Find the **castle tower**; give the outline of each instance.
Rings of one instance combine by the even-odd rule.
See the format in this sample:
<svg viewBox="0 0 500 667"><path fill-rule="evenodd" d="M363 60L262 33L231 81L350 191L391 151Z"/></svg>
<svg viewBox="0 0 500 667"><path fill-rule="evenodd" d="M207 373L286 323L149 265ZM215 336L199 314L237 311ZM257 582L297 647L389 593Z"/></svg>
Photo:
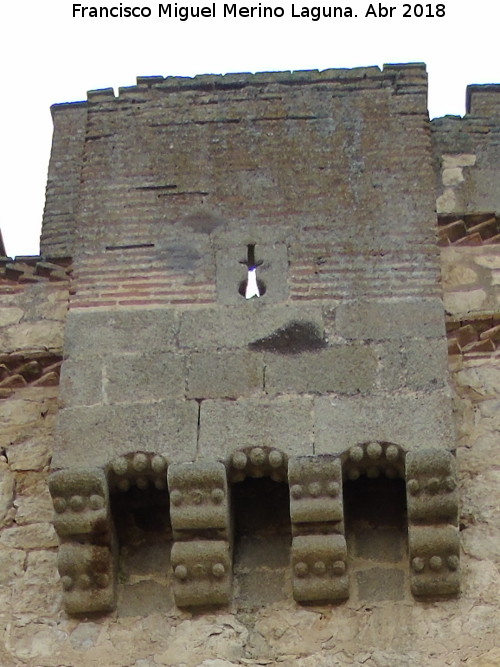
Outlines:
<svg viewBox="0 0 500 667"><path fill-rule="evenodd" d="M297 602L342 601L380 573L354 568L346 543L345 499L358 496L356 480L376 480L381 493L397 479L404 493L397 495L408 530L407 576L412 594L423 598L456 595L459 589L458 504L454 466L454 437L447 377L447 354L436 242L436 186L423 64L349 70L176 78L144 77L129 89L93 91L86 102L54 106L54 136L41 245L42 253L53 258L73 257L73 279L66 325L60 408L51 483L66 609L72 613L108 610L115 605L121 496L164 497L163 510L171 528L171 581L177 606L226 605L232 601L234 490L247 479L268 479L282 485L289 497L291 592ZM256 506L273 515L267 487L257 485Z"/></svg>

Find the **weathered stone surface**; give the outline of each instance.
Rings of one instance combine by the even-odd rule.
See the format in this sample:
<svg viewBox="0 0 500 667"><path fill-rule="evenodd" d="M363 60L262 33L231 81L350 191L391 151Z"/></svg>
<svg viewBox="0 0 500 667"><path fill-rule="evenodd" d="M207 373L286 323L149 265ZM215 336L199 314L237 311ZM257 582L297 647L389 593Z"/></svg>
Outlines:
<svg viewBox="0 0 500 667"><path fill-rule="evenodd" d="M230 547L226 541L215 541L201 540L199 541L177 542L173 545L171 557L174 579L174 595L176 603L179 607L185 607L211 605L223 605L229 603L231 594L231 570Z"/></svg>
<svg viewBox="0 0 500 667"><path fill-rule="evenodd" d="M160 614L165 615L172 612L174 605L173 595L171 587L161 584L156 581L144 580L128 586L122 586L118 593L117 612L121 617L146 617L151 614Z"/></svg>
<svg viewBox="0 0 500 667"><path fill-rule="evenodd" d="M46 473L40 473L30 472L17 479L16 488L16 496L13 504L16 510L15 519L17 524L22 525L31 523L48 522L52 520L53 511L52 504L47 483L47 477Z"/></svg>
<svg viewBox="0 0 500 667"><path fill-rule="evenodd" d="M14 477L10 471L8 466L5 461L0 461L0 525L2 524L9 510L12 506L14 498L14 494L15 482Z"/></svg>
<svg viewBox="0 0 500 667"><path fill-rule="evenodd" d="M372 440L386 441L401 445L406 450L422 448L431 446L448 448L454 441L454 430L450 414L450 400L446 392L436 391L429 394L387 395L365 397L341 398L315 397L315 450L316 454L340 453L355 444Z"/></svg>
<svg viewBox="0 0 500 667"><path fill-rule="evenodd" d="M465 292L450 292L444 295L444 305L446 312L456 316L464 316L473 312L481 311L486 300L487 295L485 290L481 289L473 289Z"/></svg>
<svg viewBox="0 0 500 667"><path fill-rule="evenodd" d="M186 380L185 360L182 355L161 352L153 354L139 354L124 356L108 356L103 365L103 378L105 401L111 403L127 403L139 401L147 401L176 396L184 396Z"/></svg>
<svg viewBox="0 0 500 667"><path fill-rule="evenodd" d="M323 601L345 599L348 595L348 582L346 572L346 549L345 538L340 535L304 535L294 537L292 542L291 563L294 575L293 582L293 592L295 600L300 602L313 601Z"/></svg>
<svg viewBox="0 0 500 667"><path fill-rule="evenodd" d="M229 511L229 498L226 471L222 463L206 462L198 462L170 466L168 473L168 482L171 505L170 512L174 538L177 540L172 547L171 558L174 580L174 597L178 606L191 606L227 604L230 600L231 586L231 521Z"/></svg>
<svg viewBox="0 0 500 667"><path fill-rule="evenodd" d="M476 155L472 154L442 154L442 163L444 168L448 168L467 167L474 166L476 162Z"/></svg>
<svg viewBox="0 0 500 667"><path fill-rule="evenodd" d="M458 595L460 588L459 534L457 528L453 526L420 526L412 525L409 530L409 550L411 569L411 585L412 593L418 597L445 597Z"/></svg>
<svg viewBox="0 0 500 667"><path fill-rule="evenodd" d="M167 351L175 348L175 337L177 329L177 312L172 310L140 309L142 310L90 312L73 311L67 316L65 332L65 354L71 358L96 354L105 355L110 353L153 352Z"/></svg>
<svg viewBox="0 0 500 667"><path fill-rule="evenodd" d="M478 280L478 273L472 269L462 265L445 265L442 269L442 274L443 284L446 288L451 289L467 285L474 285Z"/></svg>
<svg viewBox="0 0 500 667"><path fill-rule="evenodd" d="M409 552L411 567L411 590L416 597L426 597L458 595L460 588L460 571L458 519L458 500L457 483L454 458L448 452L440 450L424 450L408 453L406 459Z"/></svg>
<svg viewBox="0 0 500 667"><path fill-rule="evenodd" d="M20 308L13 306L0 306L0 327L7 326L13 324L17 324L21 319L24 314L24 310Z"/></svg>
<svg viewBox="0 0 500 667"><path fill-rule="evenodd" d="M106 465L116 456L134 451L142 451L167 454L172 461L193 460L196 452L198 409L197 401L185 401L172 399L153 403L138 403L109 406L81 407L63 410L59 416L56 438L58 445L52 461L53 469L68 466ZM102 442L106 442L106 447L102 447Z"/></svg>
<svg viewBox="0 0 500 667"><path fill-rule="evenodd" d="M313 352L306 352L296 355L266 354L265 361L266 370L265 381L266 393L321 393L336 392L342 394L352 394L365 393L374 387L377 364L374 352L368 346L358 345L337 345Z"/></svg>
<svg viewBox="0 0 500 667"><path fill-rule="evenodd" d="M274 481L282 482L287 480L287 455L278 449L256 446L258 447L246 447L233 451L229 461L229 473L231 482L236 482L241 481L247 477L252 477L256 478L267 477Z"/></svg>
<svg viewBox="0 0 500 667"><path fill-rule="evenodd" d="M7 547L25 550L56 547L58 543L55 531L51 523L37 523L23 526L5 528L0 535L0 544Z"/></svg>
<svg viewBox="0 0 500 667"><path fill-rule="evenodd" d="M217 460L225 460L236 449L247 447L270 447L289 454L312 454L312 399L306 396L300 397L284 396L266 400L249 398L235 401L213 400L202 401L200 415L199 457L210 458Z"/></svg>
<svg viewBox="0 0 500 667"><path fill-rule="evenodd" d="M12 444L7 450L8 459L10 468L15 471L26 471L31 470L35 471L44 469L50 462L53 446L53 442L52 438L39 436L38 437Z"/></svg>
<svg viewBox="0 0 500 667"><path fill-rule="evenodd" d="M391 600L392 601L401 600L405 598L405 580L403 571L394 569L372 568L373 569L364 570L356 573L356 579L358 588L362 593L365 598L373 602L378 600L383 601Z"/></svg>
<svg viewBox="0 0 500 667"><path fill-rule="evenodd" d="M415 452L409 452L406 457L407 498L408 518L411 522L428 524L443 523L458 524L458 494L456 473L454 457L448 451L435 449L422 449Z"/></svg>
<svg viewBox="0 0 500 667"><path fill-rule="evenodd" d="M81 544L75 543L60 545L58 553L58 567L64 592L64 605L67 612L71 614L108 611L114 608L116 600L114 561L113 552L106 546L99 546L91 544Z"/></svg>
<svg viewBox="0 0 500 667"><path fill-rule="evenodd" d="M64 361L61 368L60 389L60 407L88 406L102 403L104 399L103 384L103 377L102 360L96 356L89 356L84 359L77 361L70 358Z"/></svg>
<svg viewBox="0 0 500 667"><path fill-rule="evenodd" d="M171 465L168 471L168 483L171 503L170 514L174 536L186 539L190 537L190 533L206 534L210 529L218 536L229 536L230 530L230 522L228 492L226 470L223 464L214 462Z"/></svg>
<svg viewBox="0 0 500 667"><path fill-rule="evenodd" d="M13 582L15 578L23 576L24 572L24 565L27 557L25 552L21 549L3 548L0 551L0 586L8 586Z"/></svg>
<svg viewBox="0 0 500 667"><path fill-rule="evenodd" d="M5 429L12 427L17 431L24 426L31 425L35 426L40 419L42 412L46 414L49 409L55 410L55 406L51 406L45 395L47 392L30 388L23 391L22 398L15 397L5 401L0 401L0 419Z"/></svg>
<svg viewBox="0 0 500 667"><path fill-rule="evenodd" d="M288 479L290 490L290 516L293 534L300 534L301 530L308 530L307 524L316 524L317 529L321 523L321 531L328 530L332 532L343 532L342 474L340 459L326 456L319 457L293 457L289 460L288 469Z"/></svg>
<svg viewBox="0 0 500 667"><path fill-rule="evenodd" d="M179 344L181 348L203 349L212 348L241 348L267 336L271 335L277 330L294 321L309 322L318 328L321 334L323 330L323 320L321 308L312 306L302 307L290 305L271 305L267 306L265 302L257 299L253 299L239 306L219 307L193 311L189 310L181 314L181 320L179 336Z"/></svg>
<svg viewBox="0 0 500 667"><path fill-rule="evenodd" d="M194 352L189 355L189 368L187 376L187 397L192 398L236 398L256 393L263 388L264 380L264 365L262 357L259 353L244 350L234 352L224 351Z"/></svg>
<svg viewBox="0 0 500 667"><path fill-rule="evenodd" d="M59 536L64 537L70 535L90 535L109 531L110 512L108 484L103 470L89 468L83 469L74 469L57 471L50 476L49 485L54 507L54 526Z"/></svg>
<svg viewBox="0 0 500 667"><path fill-rule="evenodd" d="M414 299L410 300L382 299L375 301L360 301L342 304L336 309L336 328L338 333L348 339L399 339L406 336L439 337L444 335L443 316L443 307L440 299Z"/></svg>
<svg viewBox="0 0 500 667"><path fill-rule="evenodd" d="M6 327L0 331L0 343L2 350L9 351L14 351L32 349L61 351L63 344L63 335L60 321L46 321L24 322Z"/></svg>

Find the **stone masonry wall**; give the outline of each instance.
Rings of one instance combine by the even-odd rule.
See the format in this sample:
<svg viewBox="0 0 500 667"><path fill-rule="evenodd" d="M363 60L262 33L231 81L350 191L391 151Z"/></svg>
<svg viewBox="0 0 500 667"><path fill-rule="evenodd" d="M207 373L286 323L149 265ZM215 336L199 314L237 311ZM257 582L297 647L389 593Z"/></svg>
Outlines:
<svg viewBox="0 0 500 667"><path fill-rule="evenodd" d="M0 409L4 424L0 445L0 667L157 667L232 667L238 665L413 667L492 667L499 664L500 508L498 306L496 272L498 86L470 87L465 119L439 119L432 124L432 145L425 109L425 77L419 65L317 73L197 78L193 80L142 79L115 98L110 91L93 92L86 104L57 106L42 247L45 257L3 261L0 277ZM398 447L372 441L400 442L416 455L428 444L455 451L460 493L460 597L421 601L411 595L405 480L380 475L370 462L382 455L398 461ZM117 605L109 614L66 615L74 581L59 568L72 566L71 553L88 553L84 533L58 551L53 519L61 536L74 519L58 492L58 472L50 479L56 515L48 491L49 468L106 466L112 451L110 506L117 537ZM216 507L229 493L235 526L217 523L219 539L234 529L233 589L227 606L192 612L179 608L180 550L185 548L180 497L189 486L191 469L177 462L194 459L230 487L209 491ZM301 483L322 466L334 480L341 466L332 451L346 459L343 499L350 596L338 604L297 604L302 563L289 566L305 542L298 523ZM239 260L254 242L269 299L243 303L236 289L245 274ZM433 220L437 196L446 319L439 301ZM455 422L450 417L444 335L446 323ZM175 442L168 453L170 498L155 471L165 470L165 442ZM91 545L97 582L108 580L98 564L103 542ZM340 533L312 536L318 544L339 545ZM283 449L290 453L289 486L282 481ZM266 154L267 171L252 162L252 148ZM80 525L81 496L67 496ZM102 511L101 497L94 491L88 498L97 515ZM264 469L260 460L262 436L271 449ZM219 461L232 454L228 481ZM353 259L346 274L337 270L346 257ZM102 593L83 590L91 605ZM322 145L337 157L334 165L322 153ZM155 486L140 473L150 465ZM122 470L136 469L132 484ZM241 466L255 474L242 481ZM194 533L195 548L207 536ZM307 489L317 495L315 476Z"/></svg>
<svg viewBox="0 0 500 667"><path fill-rule="evenodd" d="M465 662L474 667L493 667L500 661L497 639L500 623L498 604L500 545L498 418L500 395L498 357L490 352L480 356L454 355L449 359L456 399L457 451L461 500L462 594L458 600L419 603L411 599L363 599L356 596L338 606L297 606L287 594L285 599L272 599L275 593L262 586L251 600L236 599L228 609L196 615L174 608L167 573L166 549L153 532L135 527L122 559L118 610L103 617L69 618L61 609L62 592L56 566L57 539L51 525L52 509L46 483L52 448L58 387L19 386L0 404L4 426L2 433L0 558L2 563L0 592L2 599L0 664L4 667L54 667L67 666L152 667L157 665L218 667L271 664L302 667L321 665L362 665L370 667L428 667L457 666ZM3 357L22 350L59 352L61 339L67 292L62 283L25 284L4 290L1 299ZM274 568L274 577L286 568L276 544L268 553L254 587ZM27 339L26 321L34 325L32 335ZM43 337L48 326L51 330L48 339ZM256 567L251 559L246 566Z"/></svg>

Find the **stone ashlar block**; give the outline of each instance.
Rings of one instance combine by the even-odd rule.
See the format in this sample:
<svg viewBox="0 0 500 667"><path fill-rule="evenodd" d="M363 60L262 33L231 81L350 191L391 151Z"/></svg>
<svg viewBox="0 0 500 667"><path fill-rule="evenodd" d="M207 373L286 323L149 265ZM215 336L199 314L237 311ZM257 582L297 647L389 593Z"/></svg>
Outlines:
<svg viewBox="0 0 500 667"><path fill-rule="evenodd" d="M113 550L106 546L98 546L91 544L81 544L74 543L60 545L58 553L58 568L64 593L63 601L66 612L72 614L109 611L114 608L116 601L116 585L114 571L114 557Z"/></svg>
<svg viewBox="0 0 500 667"><path fill-rule="evenodd" d="M184 607L228 604L231 597L232 578L231 573L232 568L229 543L225 541L216 541L200 540L189 542L177 542L173 545L171 553L171 560L174 576L174 595L177 606Z"/></svg>
<svg viewBox="0 0 500 667"><path fill-rule="evenodd" d="M458 595L460 589L459 534L458 527L447 525L443 526L409 526L409 550L411 570L411 589L413 594L418 597L445 597Z"/></svg>
<svg viewBox="0 0 500 667"><path fill-rule="evenodd" d="M374 387L377 367L377 362L374 352L368 346L358 345L336 345L320 350L293 355L266 354L265 360L266 370L266 393L284 393L289 392L306 393L320 393L335 392L343 394L366 393Z"/></svg>
<svg viewBox="0 0 500 667"><path fill-rule="evenodd" d="M187 397L192 398L236 398L258 392L263 389L264 375L264 367L262 355L258 353L241 350L239 351L226 351L192 352L189 357L189 366L187 382Z"/></svg>
<svg viewBox="0 0 500 667"><path fill-rule="evenodd" d="M312 398L308 396L293 397L285 396L268 399L250 398L235 401L223 400L204 400L201 405L200 420L199 456L204 459L227 460L235 450L247 448L254 449L275 449L287 455L313 455L312 444Z"/></svg>
<svg viewBox="0 0 500 667"><path fill-rule="evenodd" d="M98 404L103 402L102 378L102 360L95 356L89 356L83 359L77 361L68 358L63 363L61 368L60 387L60 407L88 406Z"/></svg>
<svg viewBox="0 0 500 667"><path fill-rule="evenodd" d="M237 261L248 259L248 245L255 244L256 261L266 259L267 248L282 247L292 242L296 232L293 224L282 224L278 226L262 225L257 222L245 221L245 225L241 225L240 221L234 220L217 226L211 234L211 241L214 248L219 251L231 248L237 250Z"/></svg>
<svg viewBox="0 0 500 667"><path fill-rule="evenodd" d="M71 311L66 318L64 349L66 356L73 358L92 355L97 355L154 352L174 350L176 346L176 335L178 327L177 312L171 309L153 309L125 310L118 311L90 312Z"/></svg>
<svg viewBox="0 0 500 667"><path fill-rule="evenodd" d="M185 392L185 360L183 356L178 354L160 352L153 355L147 354L120 356L108 356L104 362L105 389L107 400L111 403L128 403L138 401L156 400L174 396L183 396Z"/></svg>
<svg viewBox="0 0 500 667"><path fill-rule="evenodd" d="M445 523L458 524L458 510L459 498L457 485L456 466L454 457L448 451L425 449L420 451L408 453L406 459L407 508L409 521L426 524Z"/></svg>
<svg viewBox="0 0 500 667"><path fill-rule="evenodd" d="M291 558L293 573L293 591L294 599L299 602L320 601L336 601L345 599L349 596L348 585L348 578L346 572L347 555L345 538L340 535L308 535L294 537L292 541Z"/></svg>
<svg viewBox="0 0 500 667"><path fill-rule="evenodd" d="M184 311L181 316L179 339L180 348L205 349L242 348L272 335L281 330L285 329L290 323L297 322L309 323L319 335L323 336L323 316L321 307L302 307L291 305L267 305L263 300L256 298L245 302L238 306L223 306Z"/></svg>
<svg viewBox="0 0 500 667"><path fill-rule="evenodd" d="M393 391L404 388L418 390L434 390L446 386L448 375L447 342L443 339L403 339L397 342L391 341L376 344L377 355L379 360L378 379L379 386L384 390Z"/></svg>
<svg viewBox="0 0 500 667"><path fill-rule="evenodd" d="M54 518L54 526L59 536L107 533L110 527L109 496L106 478L102 470L87 469L89 470L64 470L53 473L49 479L49 488L52 496L55 513Z"/></svg>
<svg viewBox="0 0 500 667"><path fill-rule="evenodd" d="M198 404L194 401L186 401L173 398L153 403L138 403L74 408L62 410L59 414L56 430L56 446L52 463L53 468L76 467L87 467L91 461L95 467L105 467L118 456L139 451L165 455L170 462L193 461L196 453L198 414Z"/></svg>
<svg viewBox="0 0 500 667"><path fill-rule="evenodd" d="M254 248L255 261L261 263L256 270L257 281L261 288L261 299L266 303L278 303L286 300L288 296L287 274L288 270L288 258L286 244L261 245L256 244ZM227 247L217 251L216 256L216 270L217 302L223 304L238 305L246 297L240 293L247 278L247 249L247 245L233 247Z"/></svg>
<svg viewBox="0 0 500 667"><path fill-rule="evenodd" d="M170 495L170 516L175 539L182 539L191 538L193 533L199 532L206 536L208 530L220 537L228 538L230 530L229 499L226 469L222 463L210 462L200 463L183 463L171 466L168 471L168 483Z"/></svg>
<svg viewBox="0 0 500 667"><path fill-rule="evenodd" d="M347 339L369 339L373 340L398 339L405 337L443 337L445 333L444 326L444 310L441 300L436 298L420 298L418 299L384 299L356 301L342 304L335 311L337 333Z"/></svg>
<svg viewBox="0 0 500 667"><path fill-rule="evenodd" d="M406 387L418 390L434 389L444 386L448 377L448 364L447 341L444 339L435 339L404 341L403 362L406 368Z"/></svg>
<svg viewBox="0 0 500 667"><path fill-rule="evenodd" d="M315 397L315 450L316 454L331 453L341 453L360 442L379 441L395 443L403 447L406 451L432 447L448 449L455 440L454 427L451 416L451 402L447 392L438 390L428 394L381 395L338 398Z"/></svg>
<svg viewBox="0 0 500 667"><path fill-rule="evenodd" d="M340 459L325 455L317 457L292 457L288 464L288 476L290 491L290 516L292 523L292 533L296 534L308 524L330 524L330 530L336 532L343 532L342 472Z"/></svg>

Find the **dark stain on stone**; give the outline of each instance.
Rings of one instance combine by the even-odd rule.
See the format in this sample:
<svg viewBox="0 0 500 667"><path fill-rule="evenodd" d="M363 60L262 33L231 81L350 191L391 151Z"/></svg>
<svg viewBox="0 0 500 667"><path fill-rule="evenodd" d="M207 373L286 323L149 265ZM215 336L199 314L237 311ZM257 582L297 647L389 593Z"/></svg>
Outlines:
<svg viewBox="0 0 500 667"><path fill-rule="evenodd" d="M166 245L160 250L158 256L165 264L165 268L186 271L191 271L195 270L201 258L201 255L197 248L189 244L173 243L172 244Z"/></svg>
<svg viewBox="0 0 500 667"><path fill-rule="evenodd" d="M183 226L189 227L196 233L211 234L216 229L225 223L223 222L225 221L206 211L198 211L185 217L180 221Z"/></svg>
<svg viewBox="0 0 500 667"><path fill-rule="evenodd" d="M252 342L248 344L249 349L257 351L265 351L283 354L299 354L303 352L318 350L327 346L326 342L321 335L319 328L315 324L305 321L291 321L285 326L278 329L271 334L265 337Z"/></svg>

